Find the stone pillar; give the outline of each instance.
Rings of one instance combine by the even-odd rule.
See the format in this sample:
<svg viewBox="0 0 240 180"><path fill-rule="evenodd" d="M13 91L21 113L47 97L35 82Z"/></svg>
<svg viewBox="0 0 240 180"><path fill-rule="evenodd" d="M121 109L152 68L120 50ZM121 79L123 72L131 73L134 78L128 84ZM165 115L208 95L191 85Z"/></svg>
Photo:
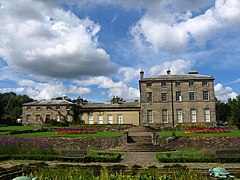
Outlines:
<svg viewBox="0 0 240 180"><path fill-rule="evenodd" d="M128 131L124 131L124 143L128 143Z"/></svg>
<svg viewBox="0 0 240 180"><path fill-rule="evenodd" d="M158 136L156 132L152 132L152 144L156 146L159 145Z"/></svg>

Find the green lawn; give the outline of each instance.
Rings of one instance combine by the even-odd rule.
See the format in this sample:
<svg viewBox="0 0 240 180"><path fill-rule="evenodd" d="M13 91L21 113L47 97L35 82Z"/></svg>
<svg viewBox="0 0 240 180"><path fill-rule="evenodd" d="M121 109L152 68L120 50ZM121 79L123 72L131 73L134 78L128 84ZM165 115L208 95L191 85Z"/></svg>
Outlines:
<svg viewBox="0 0 240 180"><path fill-rule="evenodd" d="M0 132L14 131L19 130L30 130L39 129L43 127L41 126L9 126L3 127L5 126L1 127L0 125Z"/></svg>
<svg viewBox="0 0 240 180"><path fill-rule="evenodd" d="M121 136L124 134L121 132L98 132L95 134L57 134L54 132L36 132L34 133L28 133L12 135L8 135L8 136L15 137L54 137L52 138L63 137L73 138L82 137L114 137ZM10 131L23 130L28 130L41 129L42 127L43 126L8 126L4 127L0 127L0 134L3 133ZM58 128L56 127L50 127L53 128ZM45 128L50 128L48 127L43 127ZM62 127L57 127L60 128L64 128Z"/></svg>
<svg viewBox="0 0 240 180"><path fill-rule="evenodd" d="M175 135L180 137L185 136L191 136L208 137L220 137L229 136L240 137L240 130L232 130L232 131L225 133L186 133L183 131L175 131ZM167 137L171 137L173 133L173 131L164 131L156 133L160 136Z"/></svg>
<svg viewBox="0 0 240 180"><path fill-rule="evenodd" d="M98 132L95 134L57 134L54 132L37 132L35 133L27 133L21 134L11 135L11 137L49 137L53 138L62 137L69 138L86 137L114 137L121 136L124 134L120 132Z"/></svg>

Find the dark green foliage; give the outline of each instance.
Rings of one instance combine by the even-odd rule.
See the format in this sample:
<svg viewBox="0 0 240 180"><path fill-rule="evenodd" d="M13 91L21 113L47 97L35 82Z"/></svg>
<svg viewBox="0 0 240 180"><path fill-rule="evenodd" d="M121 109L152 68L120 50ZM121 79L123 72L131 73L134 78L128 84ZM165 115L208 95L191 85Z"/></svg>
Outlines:
<svg viewBox="0 0 240 180"><path fill-rule="evenodd" d="M155 180L159 179L164 180L176 180L183 179L187 180L189 179L193 180L207 179L207 177L203 175L199 175L196 171L185 169L184 170L180 169L170 171L161 169L155 170L141 170L137 172L135 173L137 174L132 174L120 172L114 172L107 170L110 168L98 170L96 170L100 172L99 173L95 173L91 167L91 171L85 169L74 167L52 169L54 168L49 168L43 167L45 168L40 168L33 171L28 175L31 177L37 177L40 179L76 179L83 180L87 179L92 180L115 180L119 179L126 180Z"/></svg>
<svg viewBox="0 0 240 180"><path fill-rule="evenodd" d="M230 113L231 113L229 117L228 118L229 125L230 124L239 126L240 124L240 112L239 114L240 110L240 96L236 96L238 97L235 99L229 99L228 101L228 105L230 109Z"/></svg>
<svg viewBox="0 0 240 180"><path fill-rule="evenodd" d="M177 153L175 152L162 153L157 153L157 155L156 157L159 162L170 163L177 163L196 162L200 162L205 163L212 162L217 163L215 162L225 163L229 163L240 162L240 158L239 154L235 154L234 155L228 154L226 156L220 155L218 155L218 150L215 151L213 150L204 151L206 150L202 151L200 152L202 153L197 153L197 150L195 153L184 151L181 154L181 151ZM238 150L234 150L234 152L235 153L235 151L239 151ZM227 151L227 150L224 150L224 152ZM233 150L228 150L230 151L232 151Z"/></svg>
<svg viewBox="0 0 240 180"><path fill-rule="evenodd" d="M17 118L22 114L22 104L24 103L31 102L34 100L25 95L16 95L16 93L11 92L9 93L0 94L0 123L2 122L7 123L5 122L14 123Z"/></svg>
<svg viewBox="0 0 240 180"><path fill-rule="evenodd" d="M228 118L231 114L229 105L226 103L224 103L220 101L219 100L216 104L216 117L218 122L226 122Z"/></svg>

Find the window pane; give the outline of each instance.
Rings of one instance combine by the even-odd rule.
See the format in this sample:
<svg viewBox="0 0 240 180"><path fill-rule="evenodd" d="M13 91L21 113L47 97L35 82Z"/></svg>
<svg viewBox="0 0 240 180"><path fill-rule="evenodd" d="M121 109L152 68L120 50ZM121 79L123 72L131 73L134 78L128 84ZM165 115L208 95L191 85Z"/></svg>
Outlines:
<svg viewBox="0 0 240 180"><path fill-rule="evenodd" d="M203 100L209 100L209 95L208 91L203 91Z"/></svg>
<svg viewBox="0 0 240 180"><path fill-rule="evenodd" d="M168 123L168 110L164 109L162 111L162 122L164 123Z"/></svg>
<svg viewBox="0 0 240 180"><path fill-rule="evenodd" d="M153 123L153 111L152 110L148 110L147 113L147 122L149 123Z"/></svg>
<svg viewBox="0 0 240 180"><path fill-rule="evenodd" d="M189 81L189 86L194 86L194 81Z"/></svg>
<svg viewBox="0 0 240 180"><path fill-rule="evenodd" d="M183 121L182 114L182 110L181 109L177 109L176 111L177 117L177 121L178 123L182 123Z"/></svg>
<svg viewBox="0 0 240 180"><path fill-rule="evenodd" d="M190 121L194 123L196 122L196 110L195 109L191 109L190 112Z"/></svg>
<svg viewBox="0 0 240 180"><path fill-rule="evenodd" d="M147 82L147 87L151 87L152 85L152 83L151 82Z"/></svg>
<svg viewBox="0 0 240 180"><path fill-rule="evenodd" d="M207 86L208 85L208 81L207 80L203 80L205 81L202 81L202 86Z"/></svg>
<svg viewBox="0 0 240 180"><path fill-rule="evenodd" d="M56 115L56 121L59 122L60 122L60 116L58 115Z"/></svg>
<svg viewBox="0 0 240 180"><path fill-rule="evenodd" d="M176 94L176 101L182 101L181 91L177 91Z"/></svg>
<svg viewBox="0 0 240 180"><path fill-rule="evenodd" d="M163 93L161 94L162 96L162 101L167 101L167 93Z"/></svg>
<svg viewBox="0 0 240 180"><path fill-rule="evenodd" d="M167 86L166 82L161 82L161 87L166 87Z"/></svg>
<svg viewBox="0 0 240 180"><path fill-rule="evenodd" d="M195 92L189 92L189 100L191 101L195 100Z"/></svg>
<svg viewBox="0 0 240 180"><path fill-rule="evenodd" d="M40 122L41 120L41 116L40 115L36 115L36 122Z"/></svg>
<svg viewBox="0 0 240 180"><path fill-rule="evenodd" d="M108 124L113 124L113 116L112 115L108 115Z"/></svg>
<svg viewBox="0 0 240 180"><path fill-rule="evenodd" d="M175 85L177 86L181 86L181 82L176 82Z"/></svg>
<svg viewBox="0 0 240 180"><path fill-rule="evenodd" d="M118 122L117 120L118 124L123 124L123 115L117 115Z"/></svg>
<svg viewBox="0 0 240 180"><path fill-rule="evenodd" d="M100 115L98 117L98 124L103 124L103 117L104 116Z"/></svg>
<svg viewBox="0 0 240 180"><path fill-rule="evenodd" d="M204 118L205 122L210 122L211 121L210 116L210 109L204 109Z"/></svg>
<svg viewBox="0 0 240 180"><path fill-rule="evenodd" d="M148 92L147 95L147 101L152 101L152 92Z"/></svg>
<svg viewBox="0 0 240 180"><path fill-rule="evenodd" d="M88 124L93 124L93 115L89 115L88 118Z"/></svg>

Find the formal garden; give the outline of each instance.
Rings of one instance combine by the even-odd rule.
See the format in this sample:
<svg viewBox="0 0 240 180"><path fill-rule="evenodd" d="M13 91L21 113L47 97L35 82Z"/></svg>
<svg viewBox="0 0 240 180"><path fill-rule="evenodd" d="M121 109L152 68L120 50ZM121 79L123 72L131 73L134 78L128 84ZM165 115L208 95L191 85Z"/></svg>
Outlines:
<svg viewBox="0 0 240 180"><path fill-rule="evenodd" d="M42 179L105 179L191 179L209 179L208 174L202 174L194 170L186 168L168 168L159 170L155 167L144 168L136 166L128 167L117 165L122 159L124 154L120 152L107 151L112 146L122 145L124 136L124 130L119 132L114 126L113 131L107 127L102 128L98 125L83 126L73 127L25 126L10 126L0 127L0 159L2 162L15 161L27 161L31 160L44 162L49 161L63 163L81 163L85 164L90 163L115 163L116 165L107 167L103 166L96 166L98 169L94 169L95 166L73 167L66 166L54 168L44 166L28 171L22 173L28 176ZM157 132L160 142L166 145L178 147L175 151L157 152L156 157L159 163L170 163L174 164L191 163L240 163L240 150L239 145L234 142L238 142L240 131L235 128L217 127L211 128L202 126L196 127L178 127ZM215 149L214 141L218 146L225 143L232 144L233 149L223 149L219 148ZM192 149L195 147L204 147L198 148Z"/></svg>

